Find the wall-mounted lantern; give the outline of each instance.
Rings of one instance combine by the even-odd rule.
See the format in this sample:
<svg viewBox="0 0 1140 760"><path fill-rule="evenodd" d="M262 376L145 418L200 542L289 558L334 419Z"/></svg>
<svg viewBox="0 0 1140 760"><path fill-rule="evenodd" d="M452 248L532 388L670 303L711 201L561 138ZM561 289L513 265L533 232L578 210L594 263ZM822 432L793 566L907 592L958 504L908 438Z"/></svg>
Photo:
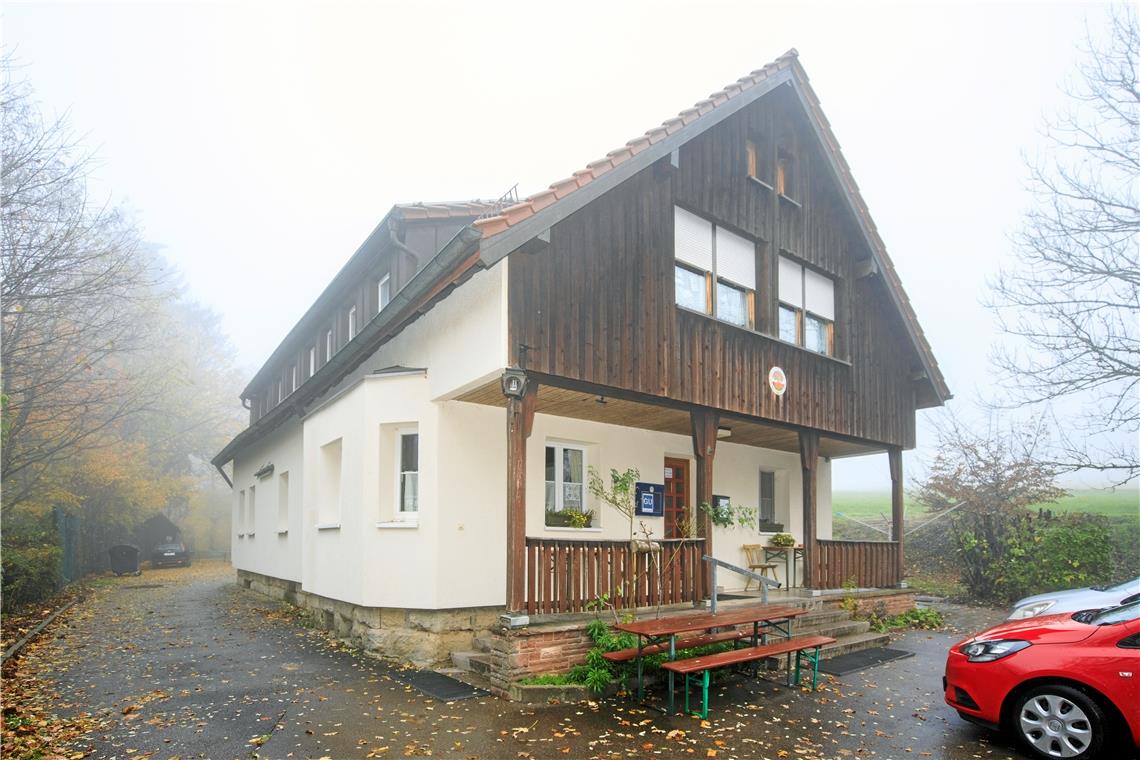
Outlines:
<svg viewBox="0 0 1140 760"><path fill-rule="evenodd" d="M504 372L501 378L501 385L504 395L510 398L522 398L526 391L528 380L525 371L518 368L508 368Z"/></svg>

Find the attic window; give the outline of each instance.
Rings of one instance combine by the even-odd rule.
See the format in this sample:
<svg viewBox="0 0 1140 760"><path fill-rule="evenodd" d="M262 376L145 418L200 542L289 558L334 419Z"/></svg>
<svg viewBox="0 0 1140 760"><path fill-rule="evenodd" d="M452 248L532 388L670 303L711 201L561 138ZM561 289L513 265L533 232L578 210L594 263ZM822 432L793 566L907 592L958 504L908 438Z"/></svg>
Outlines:
<svg viewBox="0 0 1140 760"><path fill-rule="evenodd" d="M379 281L377 286L378 298L378 311L382 311L387 306L391 299L390 284L390 274L385 274Z"/></svg>
<svg viewBox="0 0 1140 760"><path fill-rule="evenodd" d="M759 137L745 141L746 169L748 178L767 189L771 191L771 170L770 161L766 161L766 152L764 146L764 141Z"/></svg>
<svg viewBox="0 0 1140 760"><path fill-rule="evenodd" d="M775 188L778 194L791 198L794 197L796 192L795 179L795 168L793 159L790 154L781 150L777 160L775 182Z"/></svg>

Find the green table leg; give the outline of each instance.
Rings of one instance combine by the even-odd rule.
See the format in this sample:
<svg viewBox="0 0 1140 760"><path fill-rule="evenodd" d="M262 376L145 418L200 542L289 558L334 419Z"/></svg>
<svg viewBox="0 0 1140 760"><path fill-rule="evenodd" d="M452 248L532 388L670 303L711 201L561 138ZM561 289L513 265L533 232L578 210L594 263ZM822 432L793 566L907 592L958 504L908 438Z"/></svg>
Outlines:
<svg viewBox="0 0 1140 760"><path fill-rule="evenodd" d="M685 686L684 704L684 708L685 714L689 714L690 709L689 702L690 680L690 674L686 673L684 682Z"/></svg>
<svg viewBox="0 0 1140 760"><path fill-rule="evenodd" d="M710 679L710 670L705 670L702 674L702 710L701 715L702 719L707 719L708 715L708 695Z"/></svg>

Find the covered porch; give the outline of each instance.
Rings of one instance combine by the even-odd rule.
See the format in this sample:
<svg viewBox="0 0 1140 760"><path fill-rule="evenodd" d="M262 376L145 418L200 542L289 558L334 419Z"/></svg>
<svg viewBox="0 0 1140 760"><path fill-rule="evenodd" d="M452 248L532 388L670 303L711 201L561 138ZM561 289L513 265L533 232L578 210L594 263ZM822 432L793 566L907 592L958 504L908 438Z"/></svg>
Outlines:
<svg viewBox="0 0 1140 760"><path fill-rule="evenodd" d="M508 611L533 615L578 612L605 595L618 606L640 607L700 602L712 593L705 556L733 556L727 543L741 540L714 527L706 511L696 513L696 537L672 537L663 530L638 551L627 541L588 530L559 533L536 525L534 504L528 526L528 444L538 415L668 434L684 442L693 480L685 493L685 510L713 503L719 482L713 472L719 468L723 480L726 463L716 466L718 442L779 455L797 477L784 489L791 531L802 548L803 568L797 578L810 590L836 589L851 581L861 588L893 588L902 581L902 541L852 542L819 538L820 480L825 480L824 504L830 505L829 461L833 458L887 452L892 486L893 539L902 535L902 449L813 430L540 373L508 370L500 381L489 382L460 395L454 400L506 408L507 437L507 520L506 595ZM661 476L642 467L642 480L656 483ZM747 493L736 500L746 504L757 501ZM530 462L531 481L541 463ZM783 585L790 580L780 564ZM529 496L536 498L533 482Z"/></svg>

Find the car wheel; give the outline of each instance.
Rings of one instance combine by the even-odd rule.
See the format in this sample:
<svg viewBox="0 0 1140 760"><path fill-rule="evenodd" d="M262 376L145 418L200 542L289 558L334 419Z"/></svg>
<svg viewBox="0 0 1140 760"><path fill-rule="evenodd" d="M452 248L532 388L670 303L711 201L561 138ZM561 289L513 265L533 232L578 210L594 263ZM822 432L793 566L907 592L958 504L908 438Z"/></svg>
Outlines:
<svg viewBox="0 0 1140 760"><path fill-rule="evenodd" d="M1109 725L1103 710L1085 694L1069 686L1056 684L1039 686L1018 697L1011 724L1021 742L1039 757L1085 760L1097 757L1103 746Z"/></svg>

